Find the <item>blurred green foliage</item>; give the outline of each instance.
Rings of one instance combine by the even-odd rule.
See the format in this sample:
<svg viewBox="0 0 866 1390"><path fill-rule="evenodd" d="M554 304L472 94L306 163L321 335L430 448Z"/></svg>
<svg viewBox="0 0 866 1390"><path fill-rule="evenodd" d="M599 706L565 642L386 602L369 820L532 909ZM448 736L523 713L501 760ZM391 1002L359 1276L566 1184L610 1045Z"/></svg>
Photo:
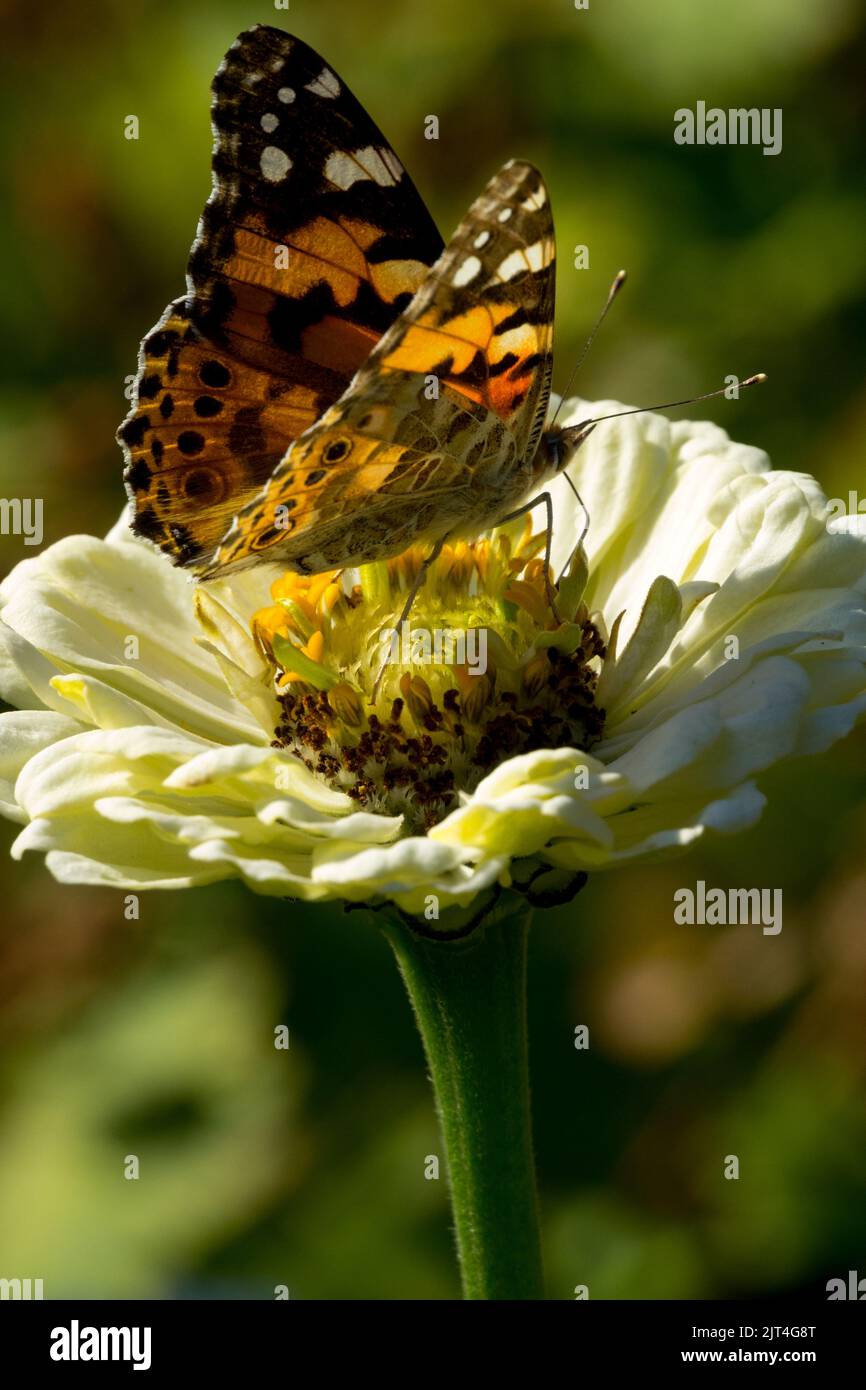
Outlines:
<svg viewBox="0 0 866 1390"><path fill-rule="evenodd" d="M770 384L706 412L785 466L814 472L831 496L862 486L866 412L862 350L866 290L863 74L866 32L857 0L593 1L585 12L565 0L294 2L289 12L239 0L36 7L5 4L0 112L6 185L0 223L3 287L0 494L44 497L47 543L75 530L105 531L123 502L114 434L139 339L182 286L187 248L209 185L208 81L233 35L256 20L288 26L325 54L383 125L447 235L488 176L511 155L535 159L552 187L559 248L556 378L561 387L614 271L625 264L632 278L583 372L581 392L639 403L681 396L763 368ZM56 886L38 862L3 866L5 914L0 949L0 1276L44 1277L47 1295L270 1297L281 1283L296 1297L443 1298L457 1293L444 1184L424 1181L424 1157L440 1148L419 1045L388 950L364 916L255 899L236 886L143 898L140 922L125 921L121 894ZM866 1260L864 762L861 734L825 758L774 772L769 813L749 836L705 844L686 861L596 877L571 906L540 916L529 973L533 1081L551 1296L569 1299L580 1282L596 1297L722 1297L815 1287ZM673 888L700 877L717 885L772 884L785 892L785 929L777 939L747 928L677 930L670 919ZM784 151L772 159L753 147L676 147L672 113L696 103L783 108ZM0 538L4 570L29 553L13 538ZM123 118L133 112L142 124L138 143L123 139ZM575 1024L591 1026L590 1052L573 1049ZM123 1180L126 1154L140 1156L140 1180ZM424 116L439 115L439 142L423 139ZM722 1178L728 1153L740 1156L740 1181ZM278 1023L290 1025L291 1049L273 1049ZM574 269L575 245L589 245L590 269Z"/></svg>

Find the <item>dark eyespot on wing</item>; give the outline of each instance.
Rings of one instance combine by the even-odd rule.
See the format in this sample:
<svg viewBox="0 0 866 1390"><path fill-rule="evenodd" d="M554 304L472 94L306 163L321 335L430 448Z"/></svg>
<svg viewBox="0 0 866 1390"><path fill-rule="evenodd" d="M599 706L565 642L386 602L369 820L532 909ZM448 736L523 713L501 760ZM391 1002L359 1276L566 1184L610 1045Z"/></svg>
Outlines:
<svg viewBox="0 0 866 1390"><path fill-rule="evenodd" d="M177 446L182 453L188 456L198 455L204 448L205 444L205 439L203 435L196 431L188 430L190 431L184 431L177 437Z"/></svg>
<svg viewBox="0 0 866 1390"><path fill-rule="evenodd" d="M199 371L199 378L203 385L216 389L229 385L231 378L231 371L222 363L213 359L203 363Z"/></svg>

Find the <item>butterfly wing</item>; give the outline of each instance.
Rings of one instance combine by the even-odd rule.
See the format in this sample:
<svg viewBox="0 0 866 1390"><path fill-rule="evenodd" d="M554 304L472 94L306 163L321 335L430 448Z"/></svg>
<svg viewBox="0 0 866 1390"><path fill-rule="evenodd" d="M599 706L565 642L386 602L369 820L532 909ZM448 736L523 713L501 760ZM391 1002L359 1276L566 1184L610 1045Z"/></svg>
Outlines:
<svg viewBox="0 0 866 1390"><path fill-rule="evenodd" d="M362 388L374 373L403 371L430 374L461 396L483 406L508 426L521 456L534 453L546 416L551 381L555 278L555 240L549 196L540 172L527 162L512 160L496 175L468 213L411 304L369 358L356 380Z"/></svg>
<svg viewBox="0 0 866 1390"><path fill-rule="evenodd" d="M539 172L527 163L512 161L496 176L473 205L414 298L370 354L341 399L293 445L258 498L240 513L220 548L211 575L267 558L311 572L397 554L415 539L485 529L523 498L531 481L531 463L545 420L550 390L555 273L553 225L548 194Z"/></svg>
<svg viewBox="0 0 866 1390"><path fill-rule="evenodd" d="M237 38L213 81L213 185L189 259L187 294L172 304L142 344L133 407L118 434L126 457L125 479L135 510L133 530L162 547L174 562L197 570L206 564L237 511L256 495L284 454L287 443L308 427L339 397L368 353L412 297L442 248L442 240L416 189L381 132L343 83L314 51L299 40L271 27L257 26Z"/></svg>

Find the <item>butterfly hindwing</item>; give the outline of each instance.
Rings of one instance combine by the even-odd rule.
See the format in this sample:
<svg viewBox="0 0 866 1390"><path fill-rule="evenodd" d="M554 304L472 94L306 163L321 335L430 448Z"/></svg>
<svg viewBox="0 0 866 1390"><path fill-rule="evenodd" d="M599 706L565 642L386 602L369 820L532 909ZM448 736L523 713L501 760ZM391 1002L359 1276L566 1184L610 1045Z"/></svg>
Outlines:
<svg viewBox="0 0 866 1390"><path fill-rule="evenodd" d="M134 529L140 535L162 546L179 565L192 565L215 548L237 511L239 493L255 494L283 456L286 442L314 423L320 412L314 380L305 385L280 380L217 351L191 326L184 298L172 304L142 344L136 407L120 431L129 460L124 477L135 504Z"/></svg>
<svg viewBox="0 0 866 1390"><path fill-rule="evenodd" d="M170 306L142 345L133 408L118 434L128 462L125 477L135 510L133 529L161 546L176 563L203 571L236 512L256 496L291 442L337 399L379 338L412 296L443 247L434 223L386 139L340 79L308 45L271 27L255 26L233 43L213 82L213 187L189 258L187 295Z"/></svg>
<svg viewBox="0 0 866 1390"><path fill-rule="evenodd" d="M523 498L531 481L531 463L545 419L549 395L555 270L552 216L543 179L530 164L510 162L474 204L411 303L382 338L339 401L293 445L258 498L242 510L218 552L213 574L267 557L308 572L397 554L414 540L486 529Z"/></svg>

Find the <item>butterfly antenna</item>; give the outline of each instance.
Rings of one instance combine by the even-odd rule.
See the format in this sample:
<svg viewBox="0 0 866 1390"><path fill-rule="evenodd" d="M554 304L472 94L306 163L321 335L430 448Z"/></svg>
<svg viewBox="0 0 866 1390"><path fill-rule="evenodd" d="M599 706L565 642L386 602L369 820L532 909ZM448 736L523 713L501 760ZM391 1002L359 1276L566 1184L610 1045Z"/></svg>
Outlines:
<svg viewBox="0 0 866 1390"><path fill-rule="evenodd" d="M633 414L665 410L684 405L689 405L726 394L732 390L733 383L715 390L681 400L644 407L632 408L582 422L581 428L585 426L594 425L607 420ZM745 379L737 382L735 387L736 391L767 381L767 375L763 372L752 375Z"/></svg>
<svg viewBox="0 0 866 1390"><path fill-rule="evenodd" d="M552 420L547 428L552 429L564 402L567 398L582 365L591 347L600 328L616 297L626 280L628 273L624 270L620 270L615 277L611 285L607 298L601 311L572 370Z"/></svg>

